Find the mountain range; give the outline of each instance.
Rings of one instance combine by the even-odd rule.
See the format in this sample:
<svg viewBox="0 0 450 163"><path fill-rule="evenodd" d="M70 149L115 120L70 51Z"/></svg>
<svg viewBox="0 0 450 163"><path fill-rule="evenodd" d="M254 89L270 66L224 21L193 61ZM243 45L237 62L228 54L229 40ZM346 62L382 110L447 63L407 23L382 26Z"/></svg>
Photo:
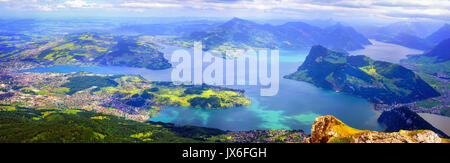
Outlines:
<svg viewBox="0 0 450 163"><path fill-rule="evenodd" d="M430 35L434 32L438 30L442 25L441 23L425 22L413 22L399 21L401 22L397 22L384 26L372 28L364 33L373 36L383 34L387 36L388 35L393 35L401 33L405 33L416 36L422 38L424 38Z"/></svg>
<svg viewBox="0 0 450 163"><path fill-rule="evenodd" d="M434 44L437 44L446 39L450 38L450 24L445 24L438 30L432 34L430 36L426 37L426 40Z"/></svg>
<svg viewBox="0 0 450 163"><path fill-rule="evenodd" d="M447 78L450 77L450 38L449 38L442 41L429 51L421 55L415 55L409 56L407 60L402 60L401 63L406 65L416 71L422 72Z"/></svg>
<svg viewBox="0 0 450 163"><path fill-rule="evenodd" d="M312 47L306 59L295 73L285 76L285 78L309 82L321 88L332 90L339 92L348 93L368 99L370 102L378 104L391 104L406 103L438 96L441 96L438 92L424 81L412 71L400 65L390 63L382 61L376 61L362 55L354 56L350 56L345 53L338 52L330 50L322 46L319 45Z"/></svg>
<svg viewBox="0 0 450 163"><path fill-rule="evenodd" d="M429 57L436 57L437 60L435 62L439 63L448 61L449 59L450 61L450 38L448 38L442 41L430 51L424 54L424 56Z"/></svg>
<svg viewBox="0 0 450 163"><path fill-rule="evenodd" d="M130 32L134 32L147 35L179 35L188 34L196 31L207 30L211 28L215 27L221 24L221 22L210 21L204 20L199 20L197 21L184 21L172 23L158 24L142 24L122 25L119 29L119 31Z"/></svg>
<svg viewBox="0 0 450 163"><path fill-rule="evenodd" d="M398 22L386 26L375 28L360 28L359 31L362 31L366 37L379 41L389 43L395 44L415 49L422 50L426 51L431 49L440 42L445 39L450 38L450 25L446 24L442 25L437 23L409 22Z"/></svg>
<svg viewBox="0 0 450 163"><path fill-rule="evenodd" d="M387 38L383 40L377 40L379 41L383 41L383 42L395 44L410 48L421 50L430 50L428 49L432 48L432 44L428 41L417 36L406 33L400 33L398 34L392 36L394 37Z"/></svg>
<svg viewBox="0 0 450 163"><path fill-rule="evenodd" d="M372 43L361 34L357 32L351 27L344 26L338 23L336 25L325 28L320 28L301 22L290 22L280 25L260 24L250 21L238 18L234 18L223 24L208 30L199 31L191 33L180 38L179 40L190 41L202 41L204 45L204 50L214 50L225 51L226 49L241 48L276 48L293 49L310 47L316 44L320 44L336 50L350 50L363 49L365 45L369 45Z"/></svg>

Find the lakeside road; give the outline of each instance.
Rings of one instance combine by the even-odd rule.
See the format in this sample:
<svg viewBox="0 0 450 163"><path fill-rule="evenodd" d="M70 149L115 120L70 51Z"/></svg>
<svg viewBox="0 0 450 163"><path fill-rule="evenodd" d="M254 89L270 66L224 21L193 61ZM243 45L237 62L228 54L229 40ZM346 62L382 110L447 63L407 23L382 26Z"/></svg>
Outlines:
<svg viewBox="0 0 450 163"><path fill-rule="evenodd" d="M426 113L417 113L428 122L443 132L448 135L450 135L450 117L443 116L434 114Z"/></svg>

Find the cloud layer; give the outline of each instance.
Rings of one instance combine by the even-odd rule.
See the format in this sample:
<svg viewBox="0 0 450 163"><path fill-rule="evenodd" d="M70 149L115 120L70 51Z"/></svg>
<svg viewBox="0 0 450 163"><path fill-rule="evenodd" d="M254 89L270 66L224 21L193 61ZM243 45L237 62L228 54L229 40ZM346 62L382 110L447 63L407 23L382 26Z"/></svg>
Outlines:
<svg viewBox="0 0 450 163"><path fill-rule="evenodd" d="M48 12L70 12L84 10L106 11L123 12L124 14L132 12L146 13L145 16L159 16L163 15L170 16L224 16L229 17L233 16L246 17L291 17L304 18L311 17L320 18L341 17L352 18L350 17L369 18L394 19L402 20L413 19L428 19L450 21L450 0L188 0L95 0L0 0L1 9L17 11L18 12L24 11L39 12L43 11Z"/></svg>

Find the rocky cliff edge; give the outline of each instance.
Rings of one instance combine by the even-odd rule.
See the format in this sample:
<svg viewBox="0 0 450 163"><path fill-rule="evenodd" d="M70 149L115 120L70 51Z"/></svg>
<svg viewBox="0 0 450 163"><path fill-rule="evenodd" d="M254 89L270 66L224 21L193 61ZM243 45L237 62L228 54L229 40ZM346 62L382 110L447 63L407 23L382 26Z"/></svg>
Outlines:
<svg viewBox="0 0 450 163"><path fill-rule="evenodd" d="M311 137L305 140L306 143L445 143L449 141L448 139L441 139L437 134L432 131L428 130L414 130L410 131L404 130L400 130L399 132L395 132L389 133L355 129L345 124L341 121L333 116L328 115L326 116L318 117L313 124L311 132Z"/></svg>

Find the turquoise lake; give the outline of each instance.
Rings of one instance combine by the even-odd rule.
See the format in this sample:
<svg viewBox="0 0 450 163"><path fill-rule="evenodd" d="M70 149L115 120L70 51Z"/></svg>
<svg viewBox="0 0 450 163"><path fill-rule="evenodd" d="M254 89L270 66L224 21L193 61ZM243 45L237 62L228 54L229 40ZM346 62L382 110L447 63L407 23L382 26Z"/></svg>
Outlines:
<svg viewBox="0 0 450 163"><path fill-rule="evenodd" d="M176 124L177 125L191 125L223 129L224 130L244 130L267 129L300 129L309 133L313 122L316 117L324 115L332 115L340 119L347 124L355 128L381 131L384 129L377 122L379 113L373 110L373 105L366 100L361 98L332 91L320 89L309 83L285 79L282 77L295 71L307 55L308 49L303 50L280 50L280 71L279 90L277 95L273 96L260 96L260 86L227 86L233 88L244 89L247 97L251 99L252 105L248 106L236 107L217 110L182 107L164 107L160 113L155 117L150 118L150 120ZM160 70L150 70L142 68L119 67L97 66L88 67L66 66L54 66L56 67L39 68L23 70L27 72L72 72L87 71L102 74L137 74L142 76L147 79L155 81L170 81L170 77L172 69ZM170 58L170 54L178 48L170 47L163 50L167 58Z"/></svg>

